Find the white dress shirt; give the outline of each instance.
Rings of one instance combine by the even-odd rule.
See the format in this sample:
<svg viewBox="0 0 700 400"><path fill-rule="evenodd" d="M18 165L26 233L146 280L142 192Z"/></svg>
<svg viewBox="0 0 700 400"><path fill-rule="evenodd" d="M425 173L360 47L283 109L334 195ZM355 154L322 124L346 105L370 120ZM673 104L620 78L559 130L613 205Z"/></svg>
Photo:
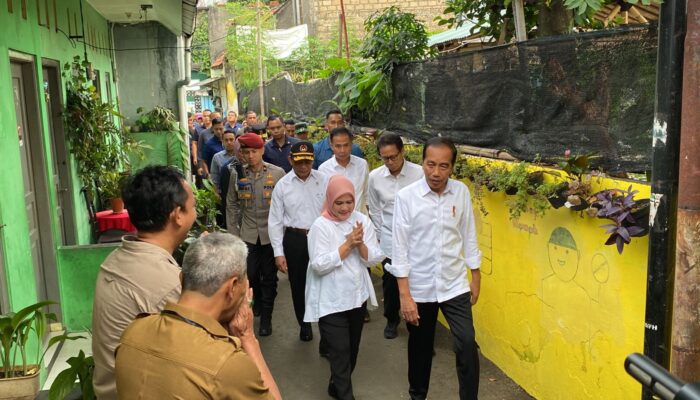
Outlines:
<svg viewBox="0 0 700 400"><path fill-rule="evenodd" d="M288 227L308 230L311 225L320 215L325 199L328 176L316 170L312 170L310 174L305 181L297 177L296 173L292 170L279 180L273 189L268 221L268 231L275 257L284 255L283 244L284 230Z"/></svg>
<svg viewBox="0 0 700 400"><path fill-rule="evenodd" d="M388 258L391 258L392 236L392 229L394 206L394 201L396 194L399 190L420 179L423 178L424 174L421 166L404 160L402 168L397 176L392 175L387 167L383 165L370 172L368 182L368 200L369 214L375 229L376 234L379 239L381 249Z"/></svg>
<svg viewBox="0 0 700 400"><path fill-rule="evenodd" d="M367 161L357 156L351 155L347 167L340 166L334 156L322 163L318 170L330 176L337 175L342 175L346 177L353 183L355 190L355 210L366 214L366 203L365 194L367 190L368 172L368 166ZM372 228L368 226L366 228Z"/></svg>
<svg viewBox="0 0 700 400"><path fill-rule="evenodd" d="M372 309L377 307L376 295L367 268L383 260L384 256L379 247L371 222L367 216L356 211L346 220L338 222L331 221L323 217L318 217L312 226L308 236L309 262L306 279L304 322L316 322L323 316L356 308L369 299L368 308ZM358 220L364 226L364 241L368 249L368 260L363 260L355 247L343 261L340 257L339 248Z"/></svg>
<svg viewBox="0 0 700 400"><path fill-rule="evenodd" d="M385 267L396 277L408 277L409 287L415 302L443 302L470 291L467 268L479 269L481 261L481 253L478 246L471 199L468 188L461 182L450 179L443 193L439 195L430 189L424 178L398 191L395 201L392 248L392 264Z"/></svg>

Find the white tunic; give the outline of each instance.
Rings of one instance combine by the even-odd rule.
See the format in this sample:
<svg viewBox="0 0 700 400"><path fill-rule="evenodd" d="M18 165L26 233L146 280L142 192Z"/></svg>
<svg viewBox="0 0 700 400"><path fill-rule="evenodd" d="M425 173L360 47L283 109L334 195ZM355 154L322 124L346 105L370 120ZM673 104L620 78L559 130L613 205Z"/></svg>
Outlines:
<svg viewBox="0 0 700 400"><path fill-rule="evenodd" d="M323 217L319 217L312 226L308 238L309 255L310 259L307 274L305 297L305 322L316 322L323 316L356 308L369 299L368 308L377 307L376 295L367 269L383 260L384 256L379 248L375 234L368 217L356 211L347 220L338 222L331 221ZM368 260L362 260L358 249L353 249L343 261L340 257L339 248L358 220L364 226L364 241L368 249Z"/></svg>

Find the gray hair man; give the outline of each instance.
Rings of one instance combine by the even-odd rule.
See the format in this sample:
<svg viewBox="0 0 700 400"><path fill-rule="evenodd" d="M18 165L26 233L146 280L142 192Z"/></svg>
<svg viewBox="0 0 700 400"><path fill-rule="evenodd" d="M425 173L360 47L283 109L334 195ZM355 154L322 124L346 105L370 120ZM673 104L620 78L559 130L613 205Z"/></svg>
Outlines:
<svg viewBox="0 0 700 400"><path fill-rule="evenodd" d="M122 398L218 398L281 399L280 393L262 354L253 330L253 316L250 304L252 296L247 277L247 245L237 237L226 233L213 233L195 241L188 249L184 257L182 272L182 294L177 304L169 303L161 313L140 318L131 323L122 336L116 355L116 376L118 392Z"/></svg>

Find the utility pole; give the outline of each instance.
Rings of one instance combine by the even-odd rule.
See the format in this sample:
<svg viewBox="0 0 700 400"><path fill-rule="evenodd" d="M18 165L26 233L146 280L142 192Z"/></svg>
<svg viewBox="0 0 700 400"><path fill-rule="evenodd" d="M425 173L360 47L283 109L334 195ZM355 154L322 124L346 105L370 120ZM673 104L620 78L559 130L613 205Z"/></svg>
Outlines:
<svg viewBox="0 0 700 400"><path fill-rule="evenodd" d="M700 316L698 312L700 300L700 160L697 156L700 151L700 88L700 0L690 0L687 5L687 19L683 65L682 99L680 153L676 248L675 283L672 326L671 371L681 379L690 382L700 381Z"/></svg>
<svg viewBox="0 0 700 400"><path fill-rule="evenodd" d="M258 52L258 65L259 85L259 89L260 115L265 115L264 85L264 72L263 63L261 31L261 14L260 0L257 0L256 5L256 15L257 31L256 40Z"/></svg>
<svg viewBox="0 0 700 400"><path fill-rule="evenodd" d="M346 55L348 65L350 65L350 55L348 38L347 25L345 12L344 7L344 0L340 0L341 12L342 25L344 36Z"/></svg>
<svg viewBox="0 0 700 400"><path fill-rule="evenodd" d="M678 199L678 181L680 140L683 51L685 28L686 0L665 0L660 7L654 119L652 131L652 174L650 206L650 221L645 320L644 325L644 354L662 366L668 368L670 363L671 345L671 323L676 240L676 214ZM652 391L644 389L642 399L653 399Z"/></svg>
<svg viewBox="0 0 700 400"><path fill-rule="evenodd" d="M527 40L526 23L525 24L524 7L523 0L513 0L512 2L514 19L516 39L519 42ZM505 23L503 29L506 30Z"/></svg>

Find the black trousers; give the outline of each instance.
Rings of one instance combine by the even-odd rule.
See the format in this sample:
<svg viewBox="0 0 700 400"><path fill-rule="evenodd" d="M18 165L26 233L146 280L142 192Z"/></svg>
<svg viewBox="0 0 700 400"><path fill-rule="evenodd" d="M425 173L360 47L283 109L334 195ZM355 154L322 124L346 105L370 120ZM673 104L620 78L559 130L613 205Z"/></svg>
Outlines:
<svg viewBox="0 0 700 400"><path fill-rule="evenodd" d="M339 399L346 400L353 400L353 394L351 376L356 364L366 308L365 303L362 306L354 309L324 316L319 319L319 328L322 338L326 343L331 371L330 385L334 385Z"/></svg>
<svg viewBox="0 0 700 400"><path fill-rule="evenodd" d="M288 276L291 289L292 299L296 318L300 326L303 324L303 319L305 311L305 296L306 276L309 260L307 241L307 236L303 233L290 230L286 230L283 239L283 247L288 269Z"/></svg>
<svg viewBox="0 0 700 400"><path fill-rule="evenodd" d="M479 374L479 361L474 329L470 299L470 293L466 293L442 303L417 303L420 320L419 326L407 324L409 335L408 347L409 393L412 400L424 400L428 392L432 363L432 355L438 311L442 310L450 328L453 340L453 349L456 359L456 366L459 384L459 400L476 400L478 396Z"/></svg>
<svg viewBox="0 0 700 400"><path fill-rule="evenodd" d="M389 272L385 268L386 264L391 264L391 258L386 258L382 263L383 271L382 282L384 302L384 315L388 322L397 323L401 320L399 314L400 310L400 303L398 285L396 278Z"/></svg>
<svg viewBox="0 0 700 400"><path fill-rule="evenodd" d="M274 307L274 303L277 293L277 281L278 283L277 271L274 260L274 253L271 244L261 245L259 238L256 244L246 243L248 248L247 267L248 278L253 291L255 303L260 306L261 318L270 319Z"/></svg>

